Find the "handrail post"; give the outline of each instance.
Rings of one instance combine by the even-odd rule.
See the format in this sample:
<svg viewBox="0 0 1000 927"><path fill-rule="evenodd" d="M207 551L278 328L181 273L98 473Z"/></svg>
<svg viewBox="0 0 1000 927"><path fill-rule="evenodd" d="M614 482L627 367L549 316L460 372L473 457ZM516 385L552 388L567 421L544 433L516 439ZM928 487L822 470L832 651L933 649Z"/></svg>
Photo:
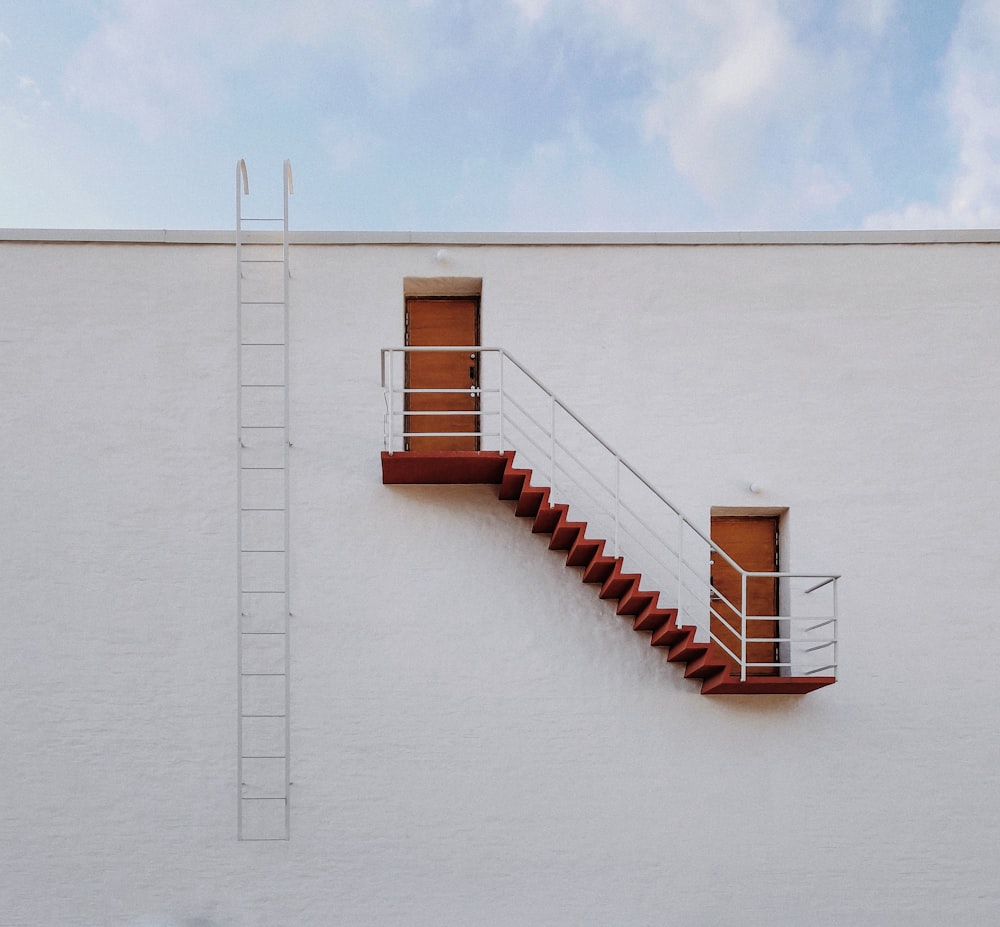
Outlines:
<svg viewBox="0 0 1000 927"><path fill-rule="evenodd" d="M614 526L614 555L616 558L620 555L619 536L620 514L620 482L621 460L620 454L615 453L615 497Z"/></svg>
<svg viewBox="0 0 1000 927"><path fill-rule="evenodd" d="M386 432L388 444L387 450L391 455L394 450L394 437L395 423L394 408L395 398L393 380L394 358L394 353L391 349L386 355L388 362L388 375L387 379L388 387L387 400L388 416L388 420Z"/></svg>
<svg viewBox="0 0 1000 927"><path fill-rule="evenodd" d="M499 367L498 378L499 399L498 428L498 437L499 445L498 449L501 453L505 450L504 445L503 424L504 426L504 371L505 355L502 350L498 352L498 363Z"/></svg>
<svg viewBox="0 0 1000 927"><path fill-rule="evenodd" d="M677 623L678 627L683 626L682 616L683 618L682 600L683 586L682 573L684 565L684 518L677 512L677 524L678 528L677 547L676 580L677 579L676 603L677 609Z"/></svg>
<svg viewBox="0 0 1000 927"><path fill-rule="evenodd" d="M551 489L550 498L554 498L556 487L555 455L556 443L556 399L554 395L550 393L550 485Z"/></svg>
<svg viewBox="0 0 1000 927"><path fill-rule="evenodd" d="M741 627L741 681L745 681L747 674L747 585L748 580L746 572L741 572L741 611L740 615Z"/></svg>

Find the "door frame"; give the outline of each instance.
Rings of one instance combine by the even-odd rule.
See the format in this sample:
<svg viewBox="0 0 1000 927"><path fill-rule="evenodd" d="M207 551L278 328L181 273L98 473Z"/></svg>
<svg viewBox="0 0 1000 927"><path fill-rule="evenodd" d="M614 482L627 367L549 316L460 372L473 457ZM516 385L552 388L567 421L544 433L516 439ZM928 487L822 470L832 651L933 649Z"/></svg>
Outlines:
<svg viewBox="0 0 1000 927"><path fill-rule="evenodd" d="M774 519L776 534L776 558L775 569L778 573L787 571L788 555L788 520L789 508L785 506L713 506L710 510L710 520L716 518L763 518ZM788 585L778 577L775 590L776 615L788 614ZM775 655L778 663L789 663L792 645L786 642L778 642ZM776 636L780 638L789 638L789 621L778 618L776 622ZM790 669L786 666L778 666L776 675L788 675ZM709 537L712 537L710 526Z"/></svg>
<svg viewBox="0 0 1000 927"><path fill-rule="evenodd" d="M403 311L404 345L410 345L409 319L411 301L451 301L472 302L474 306L474 333L473 346L481 346L482 277L433 277L427 278L405 277L403 289ZM481 417L480 413L481 395L479 391L481 372L481 354L477 350L469 365L474 367L475 374L471 388L475 390L474 405L477 414L473 417L473 431L477 433L474 442L474 448L477 452L481 446L481 438L477 435L481 427ZM404 388L410 388L410 354L406 351L404 369ZM404 393L404 423L408 422L409 408L409 394ZM410 438L405 438L404 449L410 451ZM408 425L404 424L404 430L408 430Z"/></svg>

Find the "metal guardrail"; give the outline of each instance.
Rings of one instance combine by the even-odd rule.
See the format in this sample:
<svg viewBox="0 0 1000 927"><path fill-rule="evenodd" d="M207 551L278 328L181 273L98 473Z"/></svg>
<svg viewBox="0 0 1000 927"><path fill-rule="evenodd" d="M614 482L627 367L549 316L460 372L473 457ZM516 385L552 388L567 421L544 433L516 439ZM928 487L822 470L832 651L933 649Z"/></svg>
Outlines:
<svg viewBox="0 0 1000 927"><path fill-rule="evenodd" d="M745 571L521 363L502 348L474 346L384 348L381 353L381 378L385 404L384 447L390 454L406 450L410 438L433 437L477 438L481 450L516 451L519 466L530 467L550 490L550 501L572 504L574 517L586 521L590 530L610 543L614 555L623 557L630 571L642 573L646 587L660 590L660 606L678 608L678 626L696 626L699 640L712 640L739 666L741 679L765 669L789 676L837 675L837 574ZM406 356L418 352L464 352L479 358L479 386L469 389L410 388L406 381ZM476 410L414 411L420 418L458 415L474 417L469 431L411 430L408 396L419 393L476 395ZM777 582L778 615L747 614L748 587L755 579ZM711 564L720 559L739 575L740 594L737 602L725 597L711 582ZM756 643L775 647L774 660L748 659L748 648ZM753 636L751 624L774 621L774 636Z"/></svg>

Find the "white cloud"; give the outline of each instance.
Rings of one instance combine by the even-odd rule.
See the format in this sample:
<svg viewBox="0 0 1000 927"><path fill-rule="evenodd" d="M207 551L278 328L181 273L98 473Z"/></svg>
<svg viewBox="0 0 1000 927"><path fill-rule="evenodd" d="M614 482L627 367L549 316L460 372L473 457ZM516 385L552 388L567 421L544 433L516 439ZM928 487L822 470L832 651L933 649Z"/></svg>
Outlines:
<svg viewBox="0 0 1000 927"><path fill-rule="evenodd" d="M579 125L571 124L557 135L535 143L513 174L508 190L508 215L512 228L547 231L570 230L598 230L621 227L620 209L624 197L610 171L595 161L596 150L592 140L588 138Z"/></svg>
<svg viewBox="0 0 1000 927"><path fill-rule="evenodd" d="M866 217L865 226L871 228L969 228L1000 227L1000 8L989 0L970 0L965 6L954 34L945 63L944 97L956 145L957 165L938 199L913 202L899 209L879 212Z"/></svg>
<svg viewBox="0 0 1000 927"><path fill-rule="evenodd" d="M266 2L227 2L208 4L195 0L174 0L170 3L117 0L106 20L86 40L67 65L66 80L68 97L86 110L106 112L135 125L147 142L167 133L184 134L197 119L217 113L247 88L233 83L254 70L275 75L276 90L283 79L291 87L298 61L294 49L324 49L331 68L346 67L364 76L370 89L389 96L405 96L422 83L426 62L432 61L425 37L412 35L408 17L399 17L397 5L390 0L319 2L315 0L290 0L279 5Z"/></svg>
<svg viewBox="0 0 1000 927"><path fill-rule="evenodd" d="M772 120L789 113L799 92L804 62L789 23L771 0L728 0L716 3L690 3L687 17L660 24L665 32L650 34L658 73L653 92L640 120L646 141L661 137L666 138L676 167L708 200L719 203L754 172L757 152ZM637 23L638 0L625 9L626 18ZM685 49L678 68L676 51L678 44Z"/></svg>
<svg viewBox="0 0 1000 927"><path fill-rule="evenodd" d="M897 0L842 0L838 13L840 21L849 26L859 27L874 36L880 37L884 35L890 24L897 15Z"/></svg>
<svg viewBox="0 0 1000 927"><path fill-rule="evenodd" d="M211 57L198 43L199 33L204 34L212 19L200 6L185 0L170 5L138 2L121 2L117 17L109 20L88 39L68 65L66 78L68 96L86 109L104 111L133 123L146 140L155 139L170 128L183 130L192 114L211 112L218 106L223 95L218 73L210 63Z"/></svg>
<svg viewBox="0 0 1000 927"><path fill-rule="evenodd" d="M509 0L519 12L524 19L530 23L538 21L546 12L550 4L550 0Z"/></svg>
<svg viewBox="0 0 1000 927"><path fill-rule="evenodd" d="M329 123L322 130L322 142L327 161L334 173L342 174L350 172L365 163L379 147L379 140L375 135L355 124Z"/></svg>

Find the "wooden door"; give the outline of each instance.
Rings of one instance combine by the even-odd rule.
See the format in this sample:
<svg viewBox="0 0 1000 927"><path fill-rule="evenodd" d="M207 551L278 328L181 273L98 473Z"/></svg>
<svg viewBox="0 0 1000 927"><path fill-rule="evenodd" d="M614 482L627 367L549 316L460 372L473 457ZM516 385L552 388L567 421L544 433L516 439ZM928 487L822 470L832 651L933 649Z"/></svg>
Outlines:
<svg viewBox="0 0 1000 927"><path fill-rule="evenodd" d="M406 367L406 388L411 389L430 389L453 390L457 392L406 393L406 432L441 432L460 433L445 437L412 435L405 446L411 451L478 450L479 412L479 354L475 351L441 352L409 352ZM409 298L406 304L406 345L411 346L479 346L479 301L472 298ZM448 414L420 415L419 412L454 413ZM472 433L467 437L461 435L466 432Z"/></svg>
<svg viewBox="0 0 1000 927"><path fill-rule="evenodd" d="M778 520L776 516L713 516L711 520L711 539L746 571L776 571L778 567ZM747 577L746 615L776 616L778 612L778 581L772 577ZM739 608L742 596L740 573L721 557L715 554L712 565L712 584L719 593ZM720 617L711 617L712 633L736 654L740 653L740 640L726 625L739 629L740 621L736 613L717 597L713 596L713 607ZM747 644L746 662L776 662L778 658L777 644L772 640ZM764 620L747 620L746 637L773 638L778 637L778 622L774 616ZM778 675L778 667L748 667L747 675ZM739 665L720 647L715 647L716 655L731 666L731 672L739 674Z"/></svg>

